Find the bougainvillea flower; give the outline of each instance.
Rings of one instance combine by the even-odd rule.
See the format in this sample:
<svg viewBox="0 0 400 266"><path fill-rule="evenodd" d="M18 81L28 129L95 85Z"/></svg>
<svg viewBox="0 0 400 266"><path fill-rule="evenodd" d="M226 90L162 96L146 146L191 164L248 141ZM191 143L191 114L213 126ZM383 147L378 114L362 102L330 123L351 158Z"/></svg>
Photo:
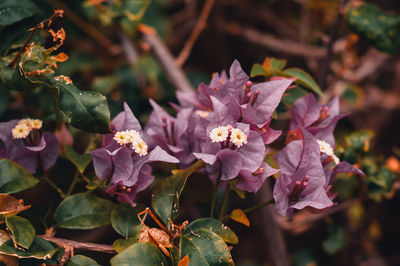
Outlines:
<svg viewBox="0 0 400 266"><path fill-rule="evenodd" d="M198 116L193 116L193 108L184 108L179 111L176 118L175 118L170 115L156 103L152 99L149 103L153 106L153 111L150 116L147 124L144 130L146 134L146 141L151 149L159 146L178 159L180 163L181 168L185 168L191 164L196 159L191 152L199 152L198 144L193 135L196 117L199 119Z"/></svg>
<svg viewBox="0 0 400 266"><path fill-rule="evenodd" d="M24 167L32 173L36 173L39 164L44 170L51 168L55 163L57 159L59 150L59 145L57 140L54 135L48 132L42 132L42 121L37 119L23 119L21 120L12 120L8 122L0 123L0 138L4 144L4 147L0 153L1 158L7 158L14 161Z"/></svg>
<svg viewBox="0 0 400 266"><path fill-rule="evenodd" d="M148 138L143 135L140 124L132 112L128 105L124 102L124 111L119 114L111 121L111 128L116 132L102 136L102 147L91 152L96 175L103 180L109 179L110 188L106 191L112 195L118 195L119 200L128 202L133 206L135 206L134 200L136 193L148 187L153 181L155 177L151 175L152 169L148 164L155 161L174 163L180 162L161 148L157 146L149 152L147 143L143 140Z"/></svg>
<svg viewBox="0 0 400 266"><path fill-rule="evenodd" d="M333 133L338 121L349 114L339 114L339 98L337 97L333 98L326 106L320 106L313 94L309 94L296 100L293 105L291 110L292 118L291 127L291 132L287 135L291 136L299 126L305 128L318 139L325 141L335 148L335 141Z"/></svg>
<svg viewBox="0 0 400 266"><path fill-rule="evenodd" d="M197 126L195 132L195 136L200 142L201 153L193 153L197 158L202 160L207 164L206 168L211 175L215 174L220 170L221 180L230 180L238 176L239 172L243 170L253 173L259 169L263 161L265 154L265 147L261 135L255 131L250 130L250 125L236 122L239 115L235 110L238 110L231 106L233 105L225 104L213 97L211 97L213 104L213 111L205 118L200 121Z"/></svg>
<svg viewBox="0 0 400 266"><path fill-rule="evenodd" d="M254 172L251 172L247 170L242 170L239 172L238 179L236 186L240 189L244 191L256 193L259 190L267 178L279 172L279 169L277 169L270 167L267 163L263 162L258 170Z"/></svg>
<svg viewBox="0 0 400 266"><path fill-rule="evenodd" d="M326 179L323 167L320 158L320 151L319 146L315 138L306 130L301 128L303 139L290 142L285 148L278 153L276 160L280 167L281 172L274 186L273 195L275 202L275 208L278 213L285 216L291 216L294 209L302 209L308 206L318 209L323 209L331 206L334 204L326 192L325 186L326 184Z"/></svg>

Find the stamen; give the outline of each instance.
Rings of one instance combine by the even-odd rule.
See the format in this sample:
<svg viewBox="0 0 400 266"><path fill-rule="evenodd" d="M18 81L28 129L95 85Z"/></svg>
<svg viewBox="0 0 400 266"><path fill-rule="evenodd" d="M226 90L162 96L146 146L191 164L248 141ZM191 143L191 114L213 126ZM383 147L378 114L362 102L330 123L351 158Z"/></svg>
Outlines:
<svg viewBox="0 0 400 266"><path fill-rule="evenodd" d="M167 119L164 115L164 117L162 117L162 125L166 139L168 144L170 144L169 136L168 132L167 123Z"/></svg>
<svg viewBox="0 0 400 266"><path fill-rule="evenodd" d="M297 202L299 200L302 193L307 186L308 186L309 176L306 175L301 181L296 181L292 191L289 195L289 200L293 202Z"/></svg>
<svg viewBox="0 0 400 266"><path fill-rule="evenodd" d="M253 96L251 103L252 107L254 105L257 100L260 93L260 91L259 90L255 90Z"/></svg>
<svg viewBox="0 0 400 266"><path fill-rule="evenodd" d="M251 96L251 92L247 92L249 93L246 93L243 100L243 104L247 104L250 100Z"/></svg>
<svg viewBox="0 0 400 266"><path fill-rule="evenodd" d="M252 173L254 175L261 175L263 173L264 169L263 167L260 167L258 170Z"/></svg>
<svg viewBox="0 0 400 266"><path fill-rule="evenodd" d="M175 147L176 145L176 141L174 132L175 122L174 120L170 120L171 135L172 141L172 143Z"/></svg>

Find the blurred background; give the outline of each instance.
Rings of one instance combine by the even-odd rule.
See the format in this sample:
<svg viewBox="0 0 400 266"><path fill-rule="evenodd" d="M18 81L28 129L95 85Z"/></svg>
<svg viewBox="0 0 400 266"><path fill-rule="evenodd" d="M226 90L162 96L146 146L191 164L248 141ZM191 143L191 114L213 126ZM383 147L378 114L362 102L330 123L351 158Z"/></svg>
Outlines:
<svg viewBox="0 0 400 266"><path fill-rule="evenodd" d="M324 104L332 97L340 95L342 112L352 113L340 122L336 131L338 143L336 151L340 158L356 164L368 174L366 178L344 175L337 178L334 188L339 195L336 201L341 203L325 213L312 213L306 210L299 213L290 221L281 217L273 217L283 234L288 257L293 265L400 265L400 214L399 210L400 130L400 1L392 0L359 1L313 0L110 0L63 1L59 0L34 0L37 7L34 16L1 30L0 39L8 40L0 45L2 54L11 43L24 42L29 34L27 30L52 13L54 9L64 9L64 18L56 21L53 27L66 29L66 40L60 50L66 53L70 59L58 66L57 73L71 77L75 85L82 90L95 90L107 95L112 117L122 110L122 104L125 100L144 124L151 110L147 98L153 98L172 111L167 102L177 102L174 94L176 83L165 74L176 68L186 77L195 89L200 82L209 83L212 73L228 69L234 59L238 59L246 73L250 73L254 81L268 80L272 76L279 76L284 69L298 68L309 74L296 74L302 84L279 108L278 119L271 126L276 129L288 128L289 117L288 108L294 99L319 86L325 95L319 99ZM249 214L250 227L229 220L228 225L239 235L239 245L233 247L232 254L237 265L270 265L269 250L274 249L274 242L266 239L269 224L263 219L265 210L258 210ZM52 108L40 91L27 96L0 90L0 118L3 122L29 112L45 119L53 114ZM202 211L202 207L207 201L207 195L198 195L191 199L183 197L181 220L196 218ZM173 65L164 65L154 50L154 44L142 37L150 31L144 24L153 28L175 61ZM63 236L88 241L112 241L111 230L103 229L78 235L65 231ZM258 196L248 194L245 201L233 198L230 205L245 208L253 203ZM43 31L34 37L36 41L51 42L47 32ZM284 135L272 147L281 148L284 144ZM194 177L186 192L199 183ZM79 140L86 142L83 133Z"/></svg>

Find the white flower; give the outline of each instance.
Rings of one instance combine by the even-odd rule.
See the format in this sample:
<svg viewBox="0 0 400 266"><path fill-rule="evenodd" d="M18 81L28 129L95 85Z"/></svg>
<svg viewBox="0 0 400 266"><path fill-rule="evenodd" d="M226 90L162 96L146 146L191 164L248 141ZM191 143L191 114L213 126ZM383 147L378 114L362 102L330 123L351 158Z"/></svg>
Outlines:
<svg viewBox="0 0 400 266"><path fill-rule="evenodd" d="M12 135L14 139L22 139L26 138L29 134L31 130L32 129L25 124L17 124L12 130Z"/></svg>
<svg viewBox="0 0 400 266"><path fill-rule="evenodd" d="M135 130L128 130L126 131L125 132L126 136L129 140L129 142L133 144L137 142L142 140L142 139L139 132Z"/></svg>
<svg viewBox="0 0 400 266"><path fill-rule="evenodd" d="M326 155L330 156L335 163L336 164L338 164L340 161L338 157L334 154L334 150L333 149L330 145L330 144L325 141L316 139L319 145L320 151L321 153L325 153Z"/></svg>
<svg viewBox="0 0 400 266"><path fill-rule="evenodd" d="M243 144L247 144L247 137L240 129L234 128L231 132L230 141L236 145L237 147L241 147Z"/></svg>
<svg viewBox="0 0 400 266"><path fill-rule="evenodd" d="M29 128L32 128L32 119L28 118L24 119L19 120L18 125L25 125Z"/></svg>
<svg viewBox="0 0 400 266"><path fill-rule="evenodd" d="M119 145L122 145L130 143L130 137L127 133L126 131L119 131L121 132L116 132L113 138L113 139L117 141Z"/></svg>
<svg viewBox="0 0 400 266"><path fill-rule="evenodd" d="M148 145L141 139L135 143L131 143L133 144L132 148L135 152L141 156L147 155L148 153Z"/></svg>
<svg viewBox="0 0 400 266"><path fill-rule="evenodd" d="M326 155L330 156L334 155L334 151L332 147L331 148L330 144L325 141L316 139L319 145L320 151L322 153L328 154Z"/></svg>
<svg viewBox="0 0 400 266"><path fill-rule="evenodd" d="M220 126L210 131L209 135L213 143L214 142L222 142L226 140L227 140L229 133L228 128L224 126Z"/></svg>
<svg viewBox="0 0 400 266"><path fill-rule="evenodd" d="M31 119L31 126L33 129L37 129L38 130L42 128L42 120L36 119Z"/></svg>

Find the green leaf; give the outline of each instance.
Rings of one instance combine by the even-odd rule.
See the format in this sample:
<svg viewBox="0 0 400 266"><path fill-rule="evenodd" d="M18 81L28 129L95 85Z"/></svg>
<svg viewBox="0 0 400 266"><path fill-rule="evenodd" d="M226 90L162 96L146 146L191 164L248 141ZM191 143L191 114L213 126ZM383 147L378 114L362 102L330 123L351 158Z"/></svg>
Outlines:
<svg viewBox="0 0 400 266"><path fill-rule="evenodd" d="M354 132L344 138L347 145L356 151L361 152L366 152L369 150L370 142L374 135L373 131L369 130L364 130L360 131Z"/></svg>
<svg viewBox="0 0 400 266"><path fill-rule="evenodd" d="M298 86L297 86L294 88L289 89L284 93L289 95L284 95L282 98L282 103L283 103L288 106L292 106L295 101L299 98L304 96L308 94L308 92Z"/></svg>
<svg viewBox="0 0 400 266"><path fill-rule="evenodd" d="M156 246L150 243L137 243L132 245L117 255L112 258L110 262L111 266L128 266L132 265L143 266L151 266L168 265L166 258Z"/></svg>
<svg viewBox="0 0 400 266"><path fill-rule="evenodd" d="M400 16L385 14L376 4L364 3L355 8L352 4L347 5L345 13L346 21L351 30L366 40L373 46L379 50L391 54L400 54Z"/></svg>
<svg viewBox="0 0 400 266"><path fill-rule="evenodd" d="M14 247L14 244L12 240L7 241L0 246L0 254L4 254L16 256L19 258L29 258L44 259L48 259L52 257L59 249L59 247L51 242L45 240L39 237L35 237L29 249L23 250Z"/></svg>
<svg viewBox="0 0 400 266"><path fill-rule="evenodd" d="M136 230L132 231L133 227L140 225L140 221L137 216L140 211L138 208L134 208L128 204L119 204L114 206L111 213L111 224L115 231L116 231L121 235L126 238L131 237L136 235ZM129 234L133 233L134 235Z"/></svg>
<svg viewBox="0 0 400 266"><path fill-rule="evenodd" d="M155 186L153 190L152 205L153 208L158 215L165 224L169 224L169 218L174 219L178 216L179 206L179 197L186 183L187 178L194 172L204 167L205 163L202 161L198 161L183 171L181 171L176 174L164 179L160 180Z"/></svg>
<svg viewBox="0 0 400 266"><path fill-rule="evenodd" d="M368 174L364 182L367 188L368 193L367 194L370 199L380 202L384 197L389 197L391 192L394 184L397 179L395 174L386 167L380 167L376 173L372 173Z"/></svg>
<svg viewBox="0 0 400 266"><path fill-rule="evenodd" d="M36 234L36 230L30 222L30 221L22 217L16 216L12 216L10 217L6 217L6 224L12 235L12 238L16 244L28 250L34 240Z"/></svg>
<svg viewBox="0 0 400 266"><path fill-rule="evenodd" d="M63 79L60 75L50 80L50 84L58 90L58 106L59 110L63 116L65 121L69 123L73 126L82 130L92 133L109 133L110 113L108 106L106 97L97 92L89 91L82 91L76 88L73 83Z"/></svg>
<svg viewBox="0 0 400 266"><path fill-rule="evenodd" d="M112 202L95 196L87 192L88 193L78 193L68 197L62 201L56 210L55 214L55 218L56 227L71 229L91 229L110 224L110 216L113 206Z"/></svg>
<svg viewBox="0 0 400 266"><path fill-rule="evenodd" d="M216 219L206 217L208 218L201 218L194 221L187 226L183 233L190 236L191 230L193 231L200 228L204 228L209 230L220 236L225 242L233 244L237 244L239 240L238 239L237 235L228 227Z"/></svg>
<svg viewBox="0 0 400 266"><path fill-rule="evenodd" d="M263 66L257 63L253 65L250 72L250 77L263 76L267 75L266 74L265 69L264 71Z"/></svg>
<svg viewBox="0 0 400 266"><path fill-rule="evenodd" d="M136 238L128 238L126 239L116 239L118 240L114 241L112 247L113 245L114 250L120 253L132 245L136 243L137 243L138 239Z"/></svg>
<svg viewBox="0 0 400 266"><path fill-rule="evenodd" d="M9 194L19 192L33 187L40 181L24 168L16 163L10 160L6 159L0 159L0 194Z"/></svg>
<svg viewBox="0 0 400 266"><path fill-rule="evenodd" d="M327 239L324 240L322 244L324 250L329 254L334 254L341 250L344 246L346 242L346 233L342 226L341 226L337 224L329 224L328 229L328 235Z"/></svg>
<svg viewBox="0 0 400 266"><path fill-rule="evenodd" d="M24 19L32 16L38 12L39 10L33 2L29 0L17 0L19 1L11 0L4 0L0 2L0 26L4 26L9 25Z"/></svg>
<svg viewBox="0 0 400 266"><path fill-rule="evenodd" d="M229 183L231 187L235 192L241 199L245 199L245 191L240 190L236 185L237 181L237 179L235 180L228 181L228 183Z"/></svg>
<svg viewBox="0 0 400 266"><path fill-rule="evenodd" d="M289 68L282 71L282 75L283 75L287 77L296 77L297 79L295 83L301 84L302 85L316 93L320 96L324 96L323 92L320 89L318 85L315 81L309 74L302 70L298 68Z"/></svg>
<svg viewBox="0 0 400 266"><path fill-rule="evenodd" d="M67 145L65 147L65 154L68 159L75 165L79 172L79 173L83 174L83 173L87 166L91 161L92 160L92 156L89 154L84 154L82 155L76 152L71 146Z"/></svg>
<svg viewBox="0 0 400 266"><path fill-rule="evenodd" d="M199 228L192 231L192 235L182 235L180 242L180 246L179 255L180 259L181 259L188 255L190 260L189 265L234 265L230 252L228 247L222 238L215 233L207 229L203 228Z"/></svg>
<svg viewBox="0 0 400 266"><path fill-rule="evenodd" d="M67 261L66 266L95 266L99 265L95 260L89 257L81 255L75 255Z"/></svg>

